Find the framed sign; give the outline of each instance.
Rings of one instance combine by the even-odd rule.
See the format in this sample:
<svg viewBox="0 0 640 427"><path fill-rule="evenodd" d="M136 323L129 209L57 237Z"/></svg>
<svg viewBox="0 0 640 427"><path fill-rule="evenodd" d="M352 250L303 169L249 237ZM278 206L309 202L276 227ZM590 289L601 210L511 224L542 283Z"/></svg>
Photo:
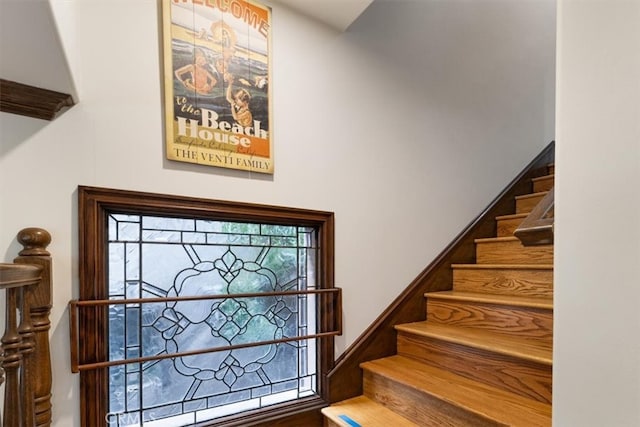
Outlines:
<svg viewBox="0 0 640 427"><path fill-rule="evenodd" d="M242 0L162 0L164 64L166 156L172 160L273 174L273 147L271 134L270 35L271 9L252 1Z"/></svg>

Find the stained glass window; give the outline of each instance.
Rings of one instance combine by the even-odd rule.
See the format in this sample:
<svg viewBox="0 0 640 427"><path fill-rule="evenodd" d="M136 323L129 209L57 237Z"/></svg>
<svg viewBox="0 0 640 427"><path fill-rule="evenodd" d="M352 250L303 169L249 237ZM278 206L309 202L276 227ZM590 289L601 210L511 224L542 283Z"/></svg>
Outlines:
<svg viewBox="0 0 640 427"><path fill-rule="evenodd" d="M203 296L219 296L215 299L113 304L109 306L109 360L119 360L178 353L311 335L317 332L317 298L314 294L247 296L237 295L311 290L316 288L317 235L313 227L307 227L123 214L111 212L108 219L108 297L112 300ZM114 366L109 368L109 403L108 426L183 426L315 395L317 391L317 352L315 339L301 339Z"/></svg>

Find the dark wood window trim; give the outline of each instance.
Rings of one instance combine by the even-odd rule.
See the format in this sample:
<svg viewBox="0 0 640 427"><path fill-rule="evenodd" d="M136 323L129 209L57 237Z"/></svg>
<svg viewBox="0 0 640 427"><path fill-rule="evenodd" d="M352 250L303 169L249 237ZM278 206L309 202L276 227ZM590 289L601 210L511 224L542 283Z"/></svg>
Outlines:
<svg viewBox="0 0 640 427"><path fill-rule="evenodd" d="M123 213L157 215L228 221L252 221L271 224L312 226L318 230L318 288L334 289L334 214L330 212L214 200L80 186L78 190L79 206L80 301L105 299L106 293L106 248L107 218L110 211ZM319 338L320 356L318 370L318 396L294 403L277 405L258 411L202 424L219 426L260 425L287 425L287 417L295 418L297 424L306 417L313 422L307 425L315 425L318 409L327 405L328 397L327 375L334 362L334 337ZM80 374L81 410L81 425L90 427L104 425L108 411L108 386L107 369L82 370ZM94 363L106 360L108 344L104 336L106 315L104 307L97 306L80 312L77 321L83 327L79 339L77 356L82 363ZM324 304L319 329L325 331L340 330L340 307L333 304Z"/></svg>

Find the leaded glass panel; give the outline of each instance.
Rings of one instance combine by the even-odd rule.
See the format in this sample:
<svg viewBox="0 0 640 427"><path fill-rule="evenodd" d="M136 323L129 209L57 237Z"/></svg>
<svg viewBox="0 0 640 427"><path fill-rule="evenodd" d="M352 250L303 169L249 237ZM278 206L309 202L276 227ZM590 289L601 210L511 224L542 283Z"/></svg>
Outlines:
<svg viewBox="0 0 640 427"><path fill-rule="evenodd" d="M206 300L129 303L109 305L109 360L161 355L316 334L316 297L312 294L248 297L241 297L236 294L315 290L317 245L314 228L283 225L259 224L137 215L114 214L109 215L108 234L109 298L115 300L127 299L223 295L228 297ZM109 367L109 425L182 426L297 399L317 394L316 341L303 339L281 343L261 345Z"/></svg>

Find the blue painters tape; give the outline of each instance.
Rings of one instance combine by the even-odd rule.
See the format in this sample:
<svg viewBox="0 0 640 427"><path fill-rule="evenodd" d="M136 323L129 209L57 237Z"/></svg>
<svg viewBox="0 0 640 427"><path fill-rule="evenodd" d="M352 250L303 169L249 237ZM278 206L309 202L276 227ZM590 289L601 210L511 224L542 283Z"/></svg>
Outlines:
<svg viewBox="0 0 640 427"><path fill-rule="evenodd" d="M338 417L353 427L361 427L361 425L349 417L345 415L339 415Z"/></svg>

